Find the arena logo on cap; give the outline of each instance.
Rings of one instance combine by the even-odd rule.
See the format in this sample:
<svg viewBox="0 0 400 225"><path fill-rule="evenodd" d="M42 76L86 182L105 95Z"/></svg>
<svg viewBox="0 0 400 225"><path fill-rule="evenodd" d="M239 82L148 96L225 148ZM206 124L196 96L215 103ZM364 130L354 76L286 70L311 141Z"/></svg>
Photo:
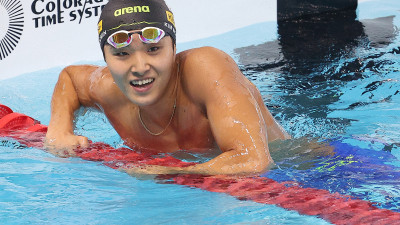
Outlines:
<svg viewBox="0 0 400 225"><path fill-rule="evenodd" d="M118 9L114 12L114 16L117 17L125 14L129 14L134 13L143 12L147 13L151 11L150 10L149 6L136 6L132 7L129 7Z"/></svg>
<svg viewBox="0 0 400 225"><path fill-rule="evenodd" d="M16 47L19 41L23 31L24 25L24 14L21 2L18 0L0 0L0 56L0 60L2 60L8 56Z"/></svg>

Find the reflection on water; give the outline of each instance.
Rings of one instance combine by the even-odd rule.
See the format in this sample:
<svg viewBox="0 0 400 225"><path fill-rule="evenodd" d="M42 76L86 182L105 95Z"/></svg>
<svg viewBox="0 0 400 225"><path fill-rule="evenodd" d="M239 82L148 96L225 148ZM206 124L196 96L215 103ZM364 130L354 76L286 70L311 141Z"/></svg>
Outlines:
<svg viewBox="0 0 400 225"><path fill-rule="evenodd" d="M389 102L399 95L397 77L400 75L390 73L398 70L400 48L397 39L398 31L394 23L394 16L358 21L355 9L310 15L299 18L278 20L278 40L267 42L261 45L239 48L234 51L238 54L242 70L261 90L266 104L272 112L295 137L309 136L329 138L341 135L346 135L346 131L351 124L360 119L331 113L336 109L333 105L342 101L349 84L353 85L361 91L357 95L353 94L351 102L346 102L346 110L354 111L362 106ZM392 87L383 89L379 88L391 83ZM364 96L376 96L368 98Z"/></svg>

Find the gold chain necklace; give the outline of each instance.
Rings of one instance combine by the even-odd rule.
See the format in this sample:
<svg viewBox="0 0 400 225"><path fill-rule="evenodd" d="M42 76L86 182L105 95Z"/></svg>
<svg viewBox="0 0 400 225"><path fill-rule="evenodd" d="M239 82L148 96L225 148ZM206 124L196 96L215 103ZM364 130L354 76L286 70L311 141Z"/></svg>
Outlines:
<svg viewBox="0 0 400 225"><path fill-rule="evenodd" d="M177 72L176 83L174 89L175 94L176 94L174 102L172 114L167 125L161 132L155 133L149 130L142 119L140 109L140 107L138 107L138 111L139 119L142 125L147 132L154 136L158 136L165 132L167 128L168 128L171 123L174 116L176 110L177 96L177 87L179 76L179 64L178 62L177 68Z"/></svg>

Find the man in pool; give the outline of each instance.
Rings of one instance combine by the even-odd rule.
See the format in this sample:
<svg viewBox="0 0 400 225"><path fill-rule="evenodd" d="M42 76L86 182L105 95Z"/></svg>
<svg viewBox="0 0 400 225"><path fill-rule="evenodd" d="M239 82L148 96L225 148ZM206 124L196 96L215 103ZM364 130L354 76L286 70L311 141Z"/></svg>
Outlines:
<svg viewBox="0 0 400 225"><path fill-rule="evenodd" d="M82 106L95 108L102 111L127 145L137 151L158 153L162 152L171 153L183 150L195 153L218 152L216 156L207 162L183 168L155 166L143 166L127 169L128 174L158 174L181 173L214 174L252 174L265 172L273 161L270 156L268 143L275 140L290 138L268 111L258 90L240 71L233 59L222 51L209 47L189 50L176 54L176 39L173 15L163 0L113 0L108 3L103 10L98 23L99 41L108 67L91 66L87 65L67 67L61 72L53 94L51 112L51 119L46 137L46 148L54 154L63 157L74 156L74 149L78 147L84 148L89 146L87 138L73 134L74 112Z"/></svg>

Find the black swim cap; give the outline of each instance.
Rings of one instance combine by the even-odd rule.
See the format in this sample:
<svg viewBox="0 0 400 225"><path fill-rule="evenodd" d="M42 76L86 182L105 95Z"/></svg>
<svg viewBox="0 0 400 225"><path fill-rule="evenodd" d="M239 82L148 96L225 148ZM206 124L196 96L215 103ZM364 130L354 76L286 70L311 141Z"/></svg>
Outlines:
<svg viewBox="0 0 400 225"><path fill-rule="evenodd" d="M176 30L174 21L174 17L164 0L110 0L103 9L98 22L98 30L100 46L103 52L104 50L104 46L108 37L115 32L121 30L140 30L146 27L157 27L165 31L172 39L175 44L176 42Z"/></svg>

